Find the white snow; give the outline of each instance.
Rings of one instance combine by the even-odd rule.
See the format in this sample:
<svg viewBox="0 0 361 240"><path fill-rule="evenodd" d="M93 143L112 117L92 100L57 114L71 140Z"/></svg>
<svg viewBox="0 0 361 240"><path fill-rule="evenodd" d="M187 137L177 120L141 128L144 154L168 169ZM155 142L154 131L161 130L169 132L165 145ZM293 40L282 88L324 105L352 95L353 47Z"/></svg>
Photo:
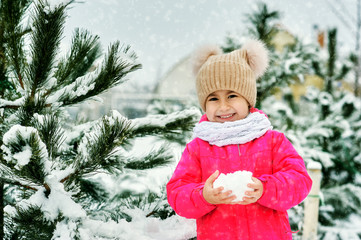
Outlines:
<svg viewBox="0 0 361 240"><path fill-rule="evenodd" d="M224 188L223 192L230 190L232 191L232 195L236 195L238 197L234 200L234 202L239 201L243 201L243 197L246 196L245 193L247 191L253 191L253 189L246 186L248 185L246 184L253 183L252 178L252 172L246 171L237 171L233 173L223 174L222 172L214 182L212 187L217 188L222 186Z"/></svg>
<svg viewBox="0 0 361 240"><path fill-rule="evenodd" d="M39 206L44 213L44 216L47 220L52 221L58 217L60 213L65 217L76 220L85 217L86 213L84 209L78 204L74 202L71 198L71 193L65 191L63 184L59 182L54 178L51 179L47 178L47 182L51 190L50 194L47 198L45 195L45 188L41 187L38 191L29 198L19 202L19 206L25 209L29 206Z"/></svg>
<svg viewBox="0 0 361 240"><path fill-rule="evenodd" d="M354 240L352 239L359 240L359 237L358 237L361 233L361 228L360 230L361 222L361 218L359 215L355 214L351 214L346 222L344 221L335 220L334 222L335 226L330 227L320 226L320 231L322 232L326 232L324 239L330 240L334 239L336 240L340 239Z"/></svg>
<svg viewBox="0 0 361 240"><path fill-rule="evenodd" d="M15 163L15 168L20 169L24 166L28 164L32 155L31 147L28 145L24 146L21 152L12 153L12 152L9 148L11 143L17 142L17 136L21 136L22 139L26 142L30 142L30 137L33 133L39 144L41 150L41 154L40 154L43 158L44 169L49 173L50 171L50 164L48 160L48 153L45 145L39 136L37 129L30 127L25 127L17 124L12 126L3 136L3 144L1 148L5 153L4 158L7 162L11 162Z"/></svg>
<svg viewBox="0 0 361 240"><path fill-rule="evenodd" d="M15 216L17 212L16 208L10 205L6 205L4 208L4 213L10 216Z"/></svg>
<svg viewBox="0 0 361 240"><path fill-rule="evenodd" d="M48 103L46 104L53 104L59 101L64 94L69 94L70 98L73 98L85 95L90 91L94 89L95 85L94 79L96 78L100 71L98 68L97 70L90 72L83 76L79 77L72 83L62 88L48 97L46 102Z"/></svg>
<svg viewBox="0 0 361 240"><path fill-rule="evenodd" d="M0 107L7 106L19 106L23 103L24 99L24 97L20 97L22 98L19 98L13 101L6 100L4 99L0 99Z"/></svg>
<svg viewBox="0 0 361 240"><path fill-rule="evenodd" d="M321 170L322 168L322 167L321 163L314 161L310 160L312 161L309 161L307 165L307 169Z"/></svg>
<svg viewBox="0 0 361 240"><path fill-rule="evenodd" d="M28 164L30 161L31 155L32 157L32 152L30 147L29 146L25 146L22 152L15 153L13 156L13 158L17 160L17 165L14 167L17 168L18 170L20 169L24 166Z"/></svg>
<svg viewBox="0 0 361 240"><path fill-rule="evenodd" d="M190 117L198 119L201 115L201 114L200 110L194 107L183 111L175 112L165 115L161 117L158 115L150 115L144 118L140 118L132 120L132 125L134 129L136 129L142 126L148 126L157 127L155 126L161 127L165 127L166 124L170 121L172 121L176 119L181 115Z"/></svg>
<svg viewBox="0 0 361 240"><path fill-rule="evenodd" d="M64 220L62 221L57 223L56 228L53 234L52 240L58 239L59 240L70 240L75 239L75 234L77 227L77 223L76 223L73 221L68 221Z"/></svg>
<svg viewBox="0 0 361 240"><path fill-rule="evenodd" d="M104 222L90 219L84 221L83 226L79 229L82 239L94 239L93 236L102 237L98 239L105 239L112 238L128 240L129 239L156 240L187 240L196 236L196 227L195 220L187 219L175 215L164 220L150 217L145 217L144 211L137 209L129 209L128 214L132 217L132 221L128 222L123 219L117 223L113 221Z"/></svg>

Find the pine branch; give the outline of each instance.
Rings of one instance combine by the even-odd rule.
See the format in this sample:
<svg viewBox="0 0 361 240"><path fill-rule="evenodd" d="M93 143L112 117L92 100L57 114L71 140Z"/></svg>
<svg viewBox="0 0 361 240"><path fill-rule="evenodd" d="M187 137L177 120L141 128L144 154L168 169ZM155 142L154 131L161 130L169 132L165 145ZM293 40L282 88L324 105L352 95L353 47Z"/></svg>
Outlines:
<svg viewBox="0 0 361 240"><path fill-rule="evenodd" d="M194 108L190 109L165 115L155 115L149 116L145 118L141 118L133 120L133 130L132 134L129 138L141 137L146 136L153 135L157 135L162 136L168 139L173 139L179 135L189 131L194 127L194 125L198 120L200 116L200 111Z"/></svg>
<svg viewBox="0 0 361 240"><path fill-rule="evenodd" d="M112 202L118 202L120 206L116 209L120 209L116 213L113 211L110 216L114 221L118 221L121 219L125 219L130 222L133 218L126 213L121 210L123 209L133 209L138 208L145 212L149 212L145 217L154 217L164 219L176 214L167 202L167 198L166 194L158 195L152 192L143 195L135 196L130 195L125 197L122 195L116 195L112 200ZM162 192L165 193L165 188Z"/></svg>
<svg viewBox="0 0 361 240"><path fill-rule="evenodd" d="M64 141L65 140L64 131L61 127L60 124L60 120L54 115L45 115L39 122L39 120L34 122L34 124L35 128L39 131L39 135L42 140L45 144L49 154L49 158L51 159L55 158L60 155L59 150L59 149L61 145Z"/></svg>
<svg viewBox="0 0 361 240"><path fill-rule="evenodd" d="M15 229L11 229L14 231L13 234L16 233L21 236L21 239L34 239L35 235L37 240L47 240L52 238L54 230L55 230L57 221L51 222L46 220L42 211L39 206L30 206L26 209L18 208L17 213L13 220L17 227Z"/></svg>
<svg viewBox="0 0 361 240"><path fill-rule="evenodd" d="M342 65L342 66L339 73L338 74L335 78L337 80L343 80L346 76L351 70L351 67L350 67L346 65Z"/></svg>
<svg viewBox="0 0 361 240"><path fill-rule="evenodd" d="M80 190L77 195L72 196L75 198L81 199L82 202L92 202L92 204L95 200L97 203L101 204L107 201L109 197L109 194L100 183L87 179L80 178L79 180L79 184Z"/></svg>
<svg viewBox="0 0 361 240"><path fill-rule="evenodd" d="M115 154L115 148L120 145L121 145L131 132L130 124L129 120L121 119L109 119L108 117L104 117L101 123L99 124L97 133L87 136L87 140L84 147L87 149L80 149L88 152L86 153L80 152L80 153L74 164L76 170L72 175L65 178L60 181L63 182L71 178L79 178L87 174L93 173L101 169L107 171L111 173L120 168L121 166Z"/></svg>
<svg viewBox="0 0 361 240"><path fill-rule="evenodd" d="M20 182L16 181L13 180L8 178L0 177L0 182L13 185L14 186L19 186L26 189L35 191L39 190L37 188L24 184Z"/></svg>
<svg viewBox="0 0 361 240"><path fill-rule="evenodd" d="M346 184L339 186L335 186L331 188L323 190L325 197L325 205L334 206L343 206L338 208L332 207L332 211L320 212L320 222L325 225L329 225L333 224L335 219L343 219L347 217L351 214L355 214L360 215L361 213L361 202L360 198L361 194L361 187L350 183ZM325 215L331 215L330 218L332 222L328 222Z"/></svg>
<svg viewBox="0 0 361 240"><path fill-rule="evenodd" d="M18 178L40 185L44 184L47 173L45 172L44 159L44 153L41 145L39 137L36 132L32 132L27 136L23 136L21 132L17 130L14 137L7 142L3 142L6 147L8 151L4 152L7 154L7 160L6 164ZM19 163L19 157L14 156L19 153L23 153L27 149L30 151L29 162L25 163Z"/></svg>
<svg viewBox="0 0 361 240"><path fill-rule="evenodd" d="M54 64L55 58L62 34L66 16L65 9L71 2L66 5L60 5L52 9L40 0L38 4L35 6L36 16L34 20L34 27L32 35L31 53L32 57L32 62L29 66L28 78L31 90L30 98L34 98L36 92L47 83L51 70Z"/></svg>
<svg viewBox="0 0 361 240"><path fill-rule="evenodd" d="M6 54L10 62L9 61L11 67L18 79L20 85L24 90L23 78L23 74L25 62L24 54L23 49L23 36L31 31L28 29L23 30L20 24L23 17L31 2L32 1L26 0L13 1L11 0L5 0L1 2L0 11L1 15L1 19L3 24L4 36L6 43Z"/></svg>
<svg viewBox="0 0 361 240"><path fill-rule="evenodd" d="M136 170L143 170L165 165L171 162L172 157L167 150L169 146L163 146L162 148L156 151L154 150L146 156L139 159L134 159L128 160L128 163L123 167L126 168Z"/></svg>
<svg viewBox="0 0 361 240"><path fill-rule="evenodd" d="M329 77L333 77L335 72L335 67L337 56L337 49L336 51L337 43L337 29L335 28L328 30L328 41L329 39L328 48L329 56L327 64L327 76Z"/></svg>
<svg viewBox="0 0 361 240"><path fill-rule="evenodd" d="M277 11L269 11L266 4L264 3L259 3L258 5L258 9L254 13L246 15L247 19L247 20L252 26L248 29L250 33L256 37L258 39L263 40L269 47L271 39L274 32L274 25L269 24L272 21L280 18L280 13Z"/></svg>
<svg viewBox="0 0 361 240"><path fill-rule="evenodd" d="M11 105L3 105L1 106L0 107L0 108L9 109L17 109L21 106Z"/></svg>
<svg viewBox="0 0 361 240"><path fill-rule="evenodd" d="M50 106L45 103L45 99L40 98L32 99L31 97L27 96L26 96L23 104L22 104L18 107L17 116L21 125L26 126L30 126L32 120L35 113L43 114L47 107L49 107Z"/></svg>
<svg viewBox="0 0 361 240"><path fill-rule="evenodd" d="M0 8L0 96L4 97L6 90L14 90L15 88L12 82L9 78L8 73L15 67L10 65L13 62L10 60L17 56L17 52L12 50L14 46L19 44L15 43L14 45L14 38L16 39L20 35L18 25L22 15L28 3L27 1L17 1L5 0L1 1Z"/></svg>
<svg viewBox="0 0 361 240"><path fill-rule="evenodd" d="M39 185L35 186L25 179L20 176L17 176L13 174L12 168L9 167L7 163L4 159L2 159L4 153L2 152L1 151L0 173L1 177L0 178L0 182L11 185L12 186L18 186L24 189L32 190L33 191L37 191L39 187Z"/></svg>
<svg viewBox="0 0 361 240"><path fill-rule="evenodd" d="M130 46L120 46L120 42L116 42L110 46L108 55L106 58L101 70L97 76L89 80L88 81L85 77L82 82L79 81L78 83L74 84L73 89L68 93L64 92L64 93L59 100L65 105L70 105L78 103L83 101L91 97L98 95L111 88L115 86L124 82L126 75L141 68L141 64L136 63L136 57L135 53L130 51ZM84 93L84 88L87 90Z"/></svg>
<svg viewBox="0 0 361 240"><path fill-rule="evenodd" d="M56 88L52 89L52 91L56 90L75 81L79 77L85 75L93 65L95 60L100 56L100 45L98 36L92 36L88 31L84 30L76 29L73 37L71 49L70 54L64 59L59 62L58 69L55 74L55 79L56 77L58 83Z"/></svg>
<svg viewBox="0 0 361 240"><path fill-rule="evenodd" d="M317 61L312 61L312 67L316 74L317 75L323 78L325 78L325 74L323 73L319 62Z"/></svg>

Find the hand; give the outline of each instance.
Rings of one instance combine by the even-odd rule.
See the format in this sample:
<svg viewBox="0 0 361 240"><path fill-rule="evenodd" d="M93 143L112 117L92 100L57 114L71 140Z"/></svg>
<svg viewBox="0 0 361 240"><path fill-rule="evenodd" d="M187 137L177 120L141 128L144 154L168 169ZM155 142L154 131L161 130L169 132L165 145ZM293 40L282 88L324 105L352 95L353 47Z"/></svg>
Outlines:
<svg viewBox="0 0 361 240"><path fill-rule="evenodd" d="M234 195L230 195L233 193L230 190L223 193L222 192L224 188L222 187L217 188L213 188L213 184L219 175L219 171L217 169L206 181L203 190L203 196L206 201L211 204L235 204L235 202L231 202L237 197Z"/></svg>
<svg viewBox="0 0 361 240"><path fill-rule="evenodd" d="M243 197L243 201L237 203L244 205L245 205L257 202L260 197L261 199L261 197L263 193L263 185L261 181L259 179L252 177L252 179L254 183L249 183L247 186L254 189L254 191L246 191L245 195L247 196Z"/></svg>

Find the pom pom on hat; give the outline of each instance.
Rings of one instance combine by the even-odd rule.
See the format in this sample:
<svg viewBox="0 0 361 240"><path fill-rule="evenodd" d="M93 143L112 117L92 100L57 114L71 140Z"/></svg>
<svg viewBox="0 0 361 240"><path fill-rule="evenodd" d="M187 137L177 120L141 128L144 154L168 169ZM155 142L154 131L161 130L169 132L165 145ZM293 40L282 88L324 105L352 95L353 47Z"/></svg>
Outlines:
<svg viewBox="0 0 361 240"><path fill-rule="evenodd" d="M269 61L268 55L268 51L266 48L264 43L258 40L251 40L249 41L243 45L241 49L246 51L247 53L247 60L250 67L254 73L256 77L257 78L261 77L264 74L268 67Z"/></svg>
<svg viewBox="0 0 361 240"><path fill-rule="evenodd" d="M223 53L223 52L219 46L215 45L206 45L200 48L194 53L192 61L193 71L194 75L197 75L198 72L202 66L208 59L210 57L214 55L219 55Z"/></svg>

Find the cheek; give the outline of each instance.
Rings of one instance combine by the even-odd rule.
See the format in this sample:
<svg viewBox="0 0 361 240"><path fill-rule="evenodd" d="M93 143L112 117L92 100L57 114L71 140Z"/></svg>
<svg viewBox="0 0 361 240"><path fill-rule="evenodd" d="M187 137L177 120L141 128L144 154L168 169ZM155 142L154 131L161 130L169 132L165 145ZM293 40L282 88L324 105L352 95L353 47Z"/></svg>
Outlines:
<svg viewBox="0 0 361 240"><path fill-rule="evenodd" d="M247 106L243 105L242 105L238 107L239 111L239 114L244 118L248 116L249 112L248 104Z"/></svg>
<svg viewBox="0 0 361 240"><path fill-rule="evenodd" d="M211 104L206 104L205 114L207 115L208 120L210 120L215 116L213 116L215 112L214 106Z"/></svg>
<svg viewBox="0 0 361 240"><path fill-rule="evenodd" d="M213 113L212 115L209 111L205 111L207 112L205 113L209 121L213 121L214 119Z"/></svg>

